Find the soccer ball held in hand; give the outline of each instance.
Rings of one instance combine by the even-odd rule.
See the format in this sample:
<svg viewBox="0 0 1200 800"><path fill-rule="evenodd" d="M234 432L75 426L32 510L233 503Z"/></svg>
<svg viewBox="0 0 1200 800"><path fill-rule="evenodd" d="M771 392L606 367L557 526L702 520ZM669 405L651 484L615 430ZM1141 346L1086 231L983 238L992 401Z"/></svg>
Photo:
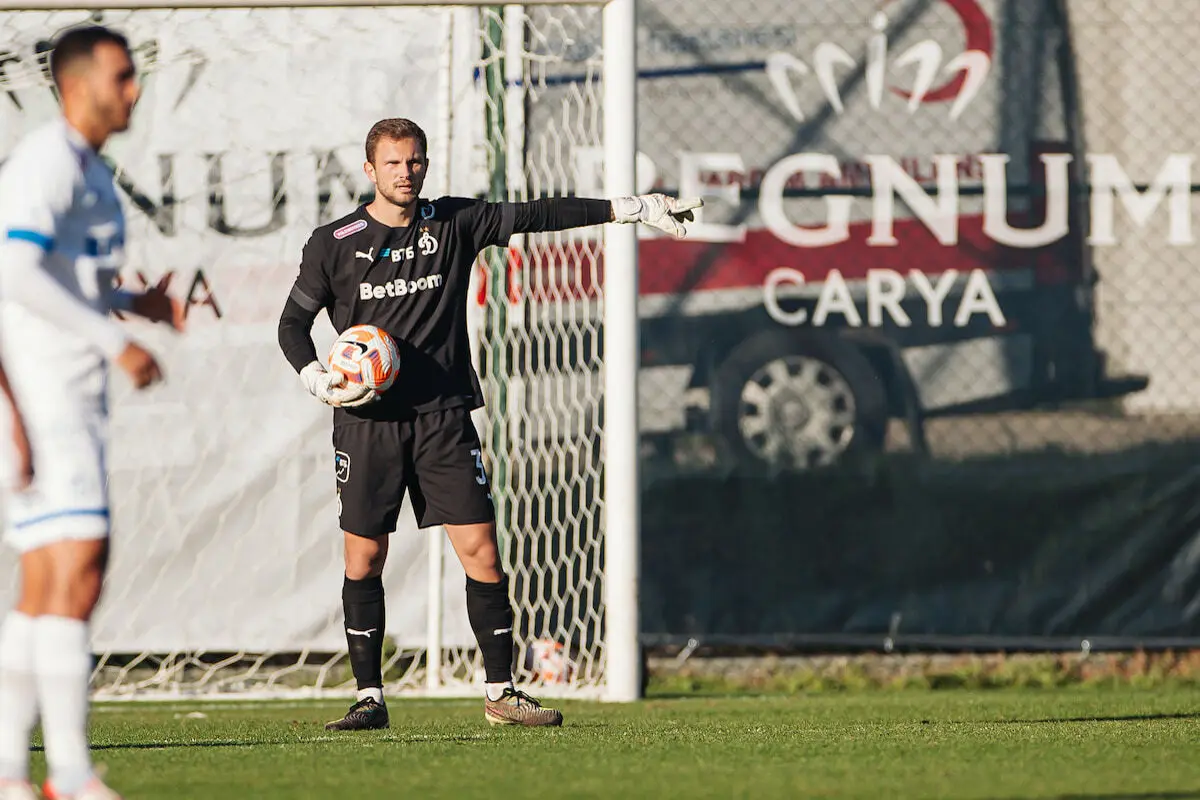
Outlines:
<svg viewBox="0 0 1200 800"><path fill-rule="evenodd" d="M393 384L397 376L399 361L399 351L395 341L387 332L373 325L360 324L349 327L338 336L330 350L328 361L330 371L342 373L348 383L360 384L382 393Z"/></svg>

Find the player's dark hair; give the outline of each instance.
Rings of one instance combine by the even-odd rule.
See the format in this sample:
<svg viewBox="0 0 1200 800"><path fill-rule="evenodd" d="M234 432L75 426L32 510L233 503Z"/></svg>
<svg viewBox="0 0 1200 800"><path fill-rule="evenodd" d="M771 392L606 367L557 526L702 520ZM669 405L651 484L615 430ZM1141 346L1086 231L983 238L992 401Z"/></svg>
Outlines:
<svg viewBox="0 0 1200 800"><path fill-rule="evenodd" d="M130 49L127 38L122 34L104 26L95 25L70 29L62 34L55 40L50 56L51 75L56 85L60 85L62 76L67 68L73 63L86 58L91 58L97 46L103 43L110 43L123 48L127 53Z"/></svg>
<svg viewBox="0 0 1200 800"><path fill-rule="evenodd" d="M379 141L386 139L391 140L416 139L419 143L423 152L428 153L427 137L422 128L416 123L411 120L403 118L391 118L378 121L371 128L366 138L365 147L366 160L370 163L374 164L374 157Z"/></svg>

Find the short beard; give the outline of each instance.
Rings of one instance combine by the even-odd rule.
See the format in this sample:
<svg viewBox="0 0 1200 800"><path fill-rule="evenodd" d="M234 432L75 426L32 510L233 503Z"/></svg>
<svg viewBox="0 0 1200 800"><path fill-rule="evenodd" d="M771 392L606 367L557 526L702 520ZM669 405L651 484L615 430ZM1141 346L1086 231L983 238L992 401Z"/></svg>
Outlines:
<svg viewBox="0 0 1200 800"><path fill-rule="evenodd" d="M395 196L384 192L377 187L378 193L386 200L393 205L398 207L405 208L410 207L416 203L418 198L416 194L413 195L411 200L402 202Z"/></svg>

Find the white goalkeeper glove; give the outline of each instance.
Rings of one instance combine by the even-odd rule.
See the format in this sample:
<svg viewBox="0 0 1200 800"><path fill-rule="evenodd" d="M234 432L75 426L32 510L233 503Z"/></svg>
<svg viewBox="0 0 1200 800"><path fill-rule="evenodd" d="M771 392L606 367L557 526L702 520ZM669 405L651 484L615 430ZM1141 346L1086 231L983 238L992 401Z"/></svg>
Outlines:
<svg viewBox="0 0 1200 800"><path fill-rule="evenodd" d="M325 404L336 407L358 407L375 401L378 397L378 392L361 384L348 383L344 374L340 372L330 372L318 361L314 360L301 370L300 377L305 387L312 395Z"/></svg>
<svg viewBox="0 0 1200 800"><path fill-rule="evenodd" d="M703 207L703 200L699 198L675 198L658 193L638 196L614 198L611 202L615 222L622 223L642 222L665 232L677 238L682 238L687 234L683 221L694 221L693 210Z"/></svg>

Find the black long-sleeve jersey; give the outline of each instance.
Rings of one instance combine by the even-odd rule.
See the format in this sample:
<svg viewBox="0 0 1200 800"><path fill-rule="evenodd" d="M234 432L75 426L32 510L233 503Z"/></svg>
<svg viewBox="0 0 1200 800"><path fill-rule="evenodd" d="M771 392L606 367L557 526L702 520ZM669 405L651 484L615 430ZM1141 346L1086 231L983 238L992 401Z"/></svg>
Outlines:
<svg viewBox="0 0 1200 800"><path fill-rule="evenodd" d="M513 233L560 230L609 222L612 205L606 200L555 198L522 203L491 203L467 198L445 197L431 201L418 200L418 212L411 226L392 228L372 218L364 205L342 218L315 230L303 248L300 269L279 322L279 343L290 364L298 371L317 358L310 331L317 314L324 308L338 333L355 324L373 324L391 333L401 351L398 380L374 403L351 409L337 408L335 413L370 419L402 419L421 412L463 406L475 409L483 404L481 388L471 359L466 318L466 306L471 270L479 253L489 245L505 245Z"/></svg>

